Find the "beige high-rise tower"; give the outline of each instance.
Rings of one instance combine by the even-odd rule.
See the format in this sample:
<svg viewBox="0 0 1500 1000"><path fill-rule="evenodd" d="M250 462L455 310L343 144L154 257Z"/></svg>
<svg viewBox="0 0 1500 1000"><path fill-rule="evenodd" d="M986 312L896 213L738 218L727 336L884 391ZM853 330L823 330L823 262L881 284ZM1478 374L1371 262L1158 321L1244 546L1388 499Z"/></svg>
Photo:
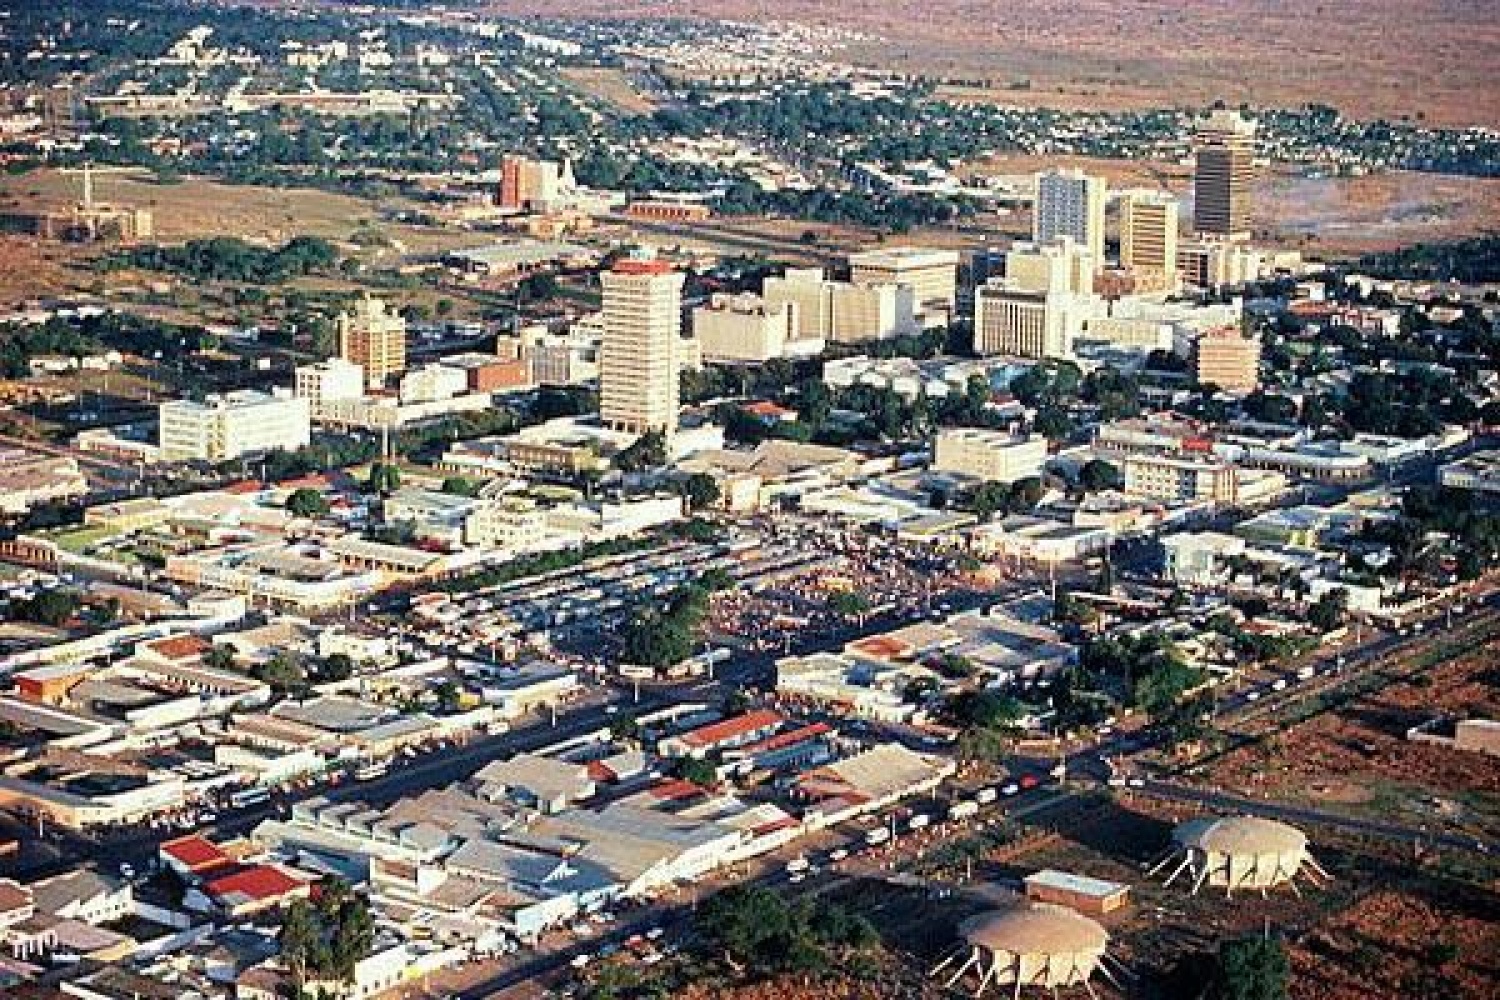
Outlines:
<svg viewBox="0 0 1500 1000"><path fill-rule="evenodd" d="M1176 198L1162 192L1136 190L1123 193L1120 202L1120 231L1121 265L1146 284L1167 291L1175 290L1178 283L1178 246L1179 208Z"/></svg>
<svg viewBox="0 0 1500 1000"><path fill-rule="evenodd" d="M1102 177L1092 176L1076 169L1045 171L1036 175L1033 220L1033 239L1039 245L1051 243L1058 236L1068 236L1091 253L1097 264L1102 265L1105 251L1105 210L1108 184Z"/></svg>
<svg viewBox="0 0 1500 1000"><path fill-rule="evenodd" d="M601 274L604 326L600 360L601 422L614 429L635 433L657 430L670 437L676 428L679 406L679 379L682 317L681 300L684 276L665 261L626 259Z"/></svg>
<svg viewBox="0 0 1500 1000"><path fill-rule="evenodd" d="M373 387L383 386L388 377L401 373L406 368L406 322L399 313L389 311L383 301L366 295L356 305L352 312L339 314L336 320L340 358L360 366L364 371L367 385Z"/></svg>
<svg viewBox="0 0 1500 1000"><path fill-rule="evenodd" d="M1198 131L1194 185L1194 228L1197 233L1243 238L1250 236L1250 204L1254 170L1256 124L1233 110L1220 109L1214 111Z"/></svg>

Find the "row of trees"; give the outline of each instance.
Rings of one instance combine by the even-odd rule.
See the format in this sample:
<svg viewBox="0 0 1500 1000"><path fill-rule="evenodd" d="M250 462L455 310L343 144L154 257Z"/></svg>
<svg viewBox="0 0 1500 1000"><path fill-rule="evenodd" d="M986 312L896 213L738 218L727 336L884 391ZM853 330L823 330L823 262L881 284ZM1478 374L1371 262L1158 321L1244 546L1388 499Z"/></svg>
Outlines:
<svg viewBox="0 0 1500 1000"><path fill-rule="evenodd" d="M236 237L225 236L190 241L180 246L151 245L124 250L104 258L103 265L112 268L134 267L173 272L198 280L242 281L263 284L274 284L333 266L338 258L331 243L319 237L297 236L275 250L256 246Z"/></svg>

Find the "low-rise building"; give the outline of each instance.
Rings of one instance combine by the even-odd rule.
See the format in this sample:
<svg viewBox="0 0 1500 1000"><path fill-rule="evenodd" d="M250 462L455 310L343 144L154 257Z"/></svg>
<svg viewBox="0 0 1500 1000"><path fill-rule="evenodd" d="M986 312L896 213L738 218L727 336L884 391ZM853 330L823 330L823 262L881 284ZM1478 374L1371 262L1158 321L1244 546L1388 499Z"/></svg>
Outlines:
<svg viewBox="0 0 1500 1000"><path fill-rule="evenodd" d="M174 400L162 403L159 409L161 458L165 461L196 461L219 462L278 449L293 450L306 446L310 440L310 411L308 399L296 397L284 389L268 393L256 390L240 390L222 395L210 395L204 401Z"/></svg>
<svg viewBox="0 0 1500 1000"><path fill-rule="evenodd" d="M1047 440L1039 435L1015 435L1008 432L979 428L944 429L936 435L932 467L935 471L955 473L981 480L1007 483L1040 475L1048 453Z"/></svg>

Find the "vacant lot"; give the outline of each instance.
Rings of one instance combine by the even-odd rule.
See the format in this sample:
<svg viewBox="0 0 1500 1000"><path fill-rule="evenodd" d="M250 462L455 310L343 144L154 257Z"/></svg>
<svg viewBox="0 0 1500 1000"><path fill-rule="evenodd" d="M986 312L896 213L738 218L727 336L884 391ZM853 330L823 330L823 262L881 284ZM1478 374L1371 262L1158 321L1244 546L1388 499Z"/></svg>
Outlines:
<svg viewBox="0 0 1500 1000"><path fill-rule="evenodd" d="M1023 0L997 4L987 0L870 0L832 5L824 0L690 0L644 3L622 0L493 0L491 10L547 15L574 13L626 17L709 17L754 21L772 18L853 29L870 37L845 53L850 60L922 76L982 84L1007 103L1054 107L1200 106L1218 99L1283 107L1321 101L1359 118L1410 117L1443 124L1500 124L1500 62L1488 55L1500 49L1500 25L1488 0L1374 0L1337 6L1311 0L1083 0L1068 4Z"/></svg>
<svg viewBox="0 0 1500 1000"><path fill-rule="evenodd" d="M584 93L606 103L625 114L650 114L658 106L641 94L622 70L604 67L565 67L559 71L561 76Z"/></svg>
<svg viewBox="0 0 1500 1000"><path fill-rule="evenodd" d="M1412 682L1396 684L1295 726L1269 740L1239 748L1214 763L1210 781L1227 789L1415 823L1427 823L1493 834L1500 829L1500 758L1405 739L1407 730L1436 716L1500 718L1500 640L1491 639L1466 654L1438 665Z"/></svg>

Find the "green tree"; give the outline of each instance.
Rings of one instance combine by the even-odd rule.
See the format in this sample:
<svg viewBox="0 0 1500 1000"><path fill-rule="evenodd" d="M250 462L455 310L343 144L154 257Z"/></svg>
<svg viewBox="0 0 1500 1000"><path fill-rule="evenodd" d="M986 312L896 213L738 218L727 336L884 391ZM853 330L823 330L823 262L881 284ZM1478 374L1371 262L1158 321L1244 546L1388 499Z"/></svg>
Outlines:
<svg viewBox="0 0 1500 1000"><path fill-rule="evenodd" d="M1215 1000L1286 1000L1290 977L1290 963L1283 943L1275 937L1248 937L1222 943L1219 950L1216 973L1208 995Z"/></svg>
<svg viewBox="0 0 1500 1000"><path fill-rule="evenodd" d="M1348 609L1348 591L1343 588L1336 588L1327 592L1311 605L1308 611L1308 622L1319 631L1325 633L1333 631L1342 625Z"/></svg>
<svg viewBox="0 0 1500 1000"><path fill-rule="evenodd" d="M616 466L624 472L637 472L666 465L667 455L665 436L659 431L652 430L645 433L629 446L618 453L615 459Z"/></svg>
<svg viewBox="0 0 1500 1000"><path fill-rule="evenodd" d="M205 655L203 661L206 666L218 670L230 670L234 668L236 660L235 648L227 644L215 644Z"/></svg>
<svg viewBox="0 0 1500 1000"><path fill-rule="evenodd" d="M1082 466L1079 475L1079 484L1087 492L1095 492L1119 488L1123 481L1118 468L1111 463L1100 459L1091 459Z"/></svg>
<svg viewBox="0 0 1500 1000"><path fill-rule="evenodd" d="M678 489L687 501L690 510L700 510L708 508L717 503L720 498L720 490L713 477L705 473L695 473L679 481Z"/></svg>
<svg viewBox="0 0 1500 1000"><path fill-rule="evenodd" d="M60 589L44 590L31 598L12 602L9 615L14 619L33 622L55 628L63 626L74 617L80 605L80 600L76 592Z"/></svg>
<svg viewBox="0 0 1500 1000"><path fill-rule="evenodd" d="M367 485L367 491L384 496L388 496L399 490L401 483L401 476L400 469L394 464L383 462L376 462L371 464Z"/></svg>
<svg viewBox="0 0 1500 1000"><path fill-rule="evenodd" d="M325 515L330 511L330 505L320 490L309 487L302 487L294 491L287 499L286 505L287 511L298 517L307 518L313 518Z"/></svg>
<svg viewBox="0 0 1500 1000"><path fill-rule="evenodd" d="M710 761L694 758L684 758L678 761L675 770L678 777L693 784L706 788L717 785L719 781L717 770Z"/></svg>
<svg viewBox="0 0 1500 1000"><path fill-rule="evenodd" d="M444 479L441 488L441 492L451 495L470 497L477 496L482 484L461 476L453 476Z"/></svg>
<svg viewBox="0 0 1500 1000"><path fill-rule="evenodd" d="M843 617L857 617L867 613L870 609L869 601L864 595L856 591L848 590L841 590L829 595L826 604L830 612Z"/></svg>

